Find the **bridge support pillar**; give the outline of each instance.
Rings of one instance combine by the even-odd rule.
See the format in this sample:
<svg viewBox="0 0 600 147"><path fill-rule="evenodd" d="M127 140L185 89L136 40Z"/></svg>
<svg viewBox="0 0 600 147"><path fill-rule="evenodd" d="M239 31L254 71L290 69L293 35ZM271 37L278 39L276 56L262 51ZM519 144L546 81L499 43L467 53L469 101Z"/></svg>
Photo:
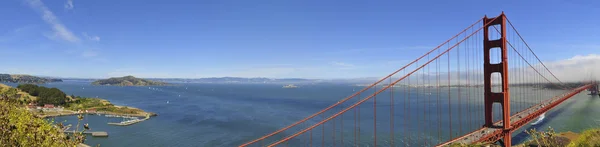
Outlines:
<svg viewBox="0 0 600 147"><path fill-rule="evenodd" d="M503 125L500 127L503 129L504 139L504 144L507 146L511 146L511 136L510 113L510 104L508 76L508 57L506 41L506 18L503 12L500 16L493 18L484 17L483 21L484 25L484 44L483 42L484 50L484 90L485 98L484 96L485 114L485 127L498 128L501 126L494 126L493 121L493 104L497 103L501 105L502 109L502 115ZM501 59L499 63L491 63L491 55L490 53L492 49L499 49L501 53ZM496 40L490 40L490 32L488 31L496 32L496 28L500 30L500 38L492 38ZM499 73L501 80L497 81L493 81L492 76L495 73ZM501 86L502 91L492 91L492 86Z"/></svg>

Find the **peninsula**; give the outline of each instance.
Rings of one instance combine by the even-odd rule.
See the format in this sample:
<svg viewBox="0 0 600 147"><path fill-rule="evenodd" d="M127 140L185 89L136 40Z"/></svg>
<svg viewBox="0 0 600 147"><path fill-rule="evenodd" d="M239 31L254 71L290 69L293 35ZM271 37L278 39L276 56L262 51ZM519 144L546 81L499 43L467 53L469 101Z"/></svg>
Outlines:
<svg viewBox="0 0 600 147"><path fill-rule="evenodd" d="M0 94L21 104L26 104L25 108L35 115L43 118L56 116L73 115L83 113L105 114L138 117L143 117L156 116L155 113L146 112L140 109L131 107L121 106L114 105L107 100L99 98L88 98L71 95L67 95L62 91L56 88L51 88L30 84L22 84L14 88L6 85L0 84Z"/></svg>
<svg viewBox="0 0 600 147"><path fill-rule="evenodd" d="M162 82L153 81L139 78L137 78L133 76L125 76L123 77L115 77L107 79L101 80L99 80L92 82L92 85L104 85L123 86L159 86L168 85L168 83Z"/></svg>
<svg viewBox="0 0 600 147"><path fill-rule="evenodd" d="M62 80L60 79L44 78L35 76L18 74L0 74L0 82L22 83L23 83L42 84L50 82L62 82Z"/></svg>

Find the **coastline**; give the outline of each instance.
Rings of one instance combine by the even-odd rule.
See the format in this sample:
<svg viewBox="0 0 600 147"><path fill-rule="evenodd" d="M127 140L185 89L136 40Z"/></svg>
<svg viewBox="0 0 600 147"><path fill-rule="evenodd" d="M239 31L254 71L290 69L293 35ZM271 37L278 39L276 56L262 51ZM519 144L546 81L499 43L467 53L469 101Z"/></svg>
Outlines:
<svg viewBox="0 0 600 147"><path fill-rule="evenodd" d="M156 113L148 112L138 113L134 114L128 113L120 113L103 111L91 112L79 112L71 110L62 110L64 111L56 112L50 112L52 113L47 112L43 112L43 114L41 114L38 112L31 112L33 113L37 116L41 118L48 118L53 117L66 116L82 114L93 114L114 115L118 115L136 117L147 117L147 116L151 117L158 116ZM128 107L131 108L133 107Z"/></svg>

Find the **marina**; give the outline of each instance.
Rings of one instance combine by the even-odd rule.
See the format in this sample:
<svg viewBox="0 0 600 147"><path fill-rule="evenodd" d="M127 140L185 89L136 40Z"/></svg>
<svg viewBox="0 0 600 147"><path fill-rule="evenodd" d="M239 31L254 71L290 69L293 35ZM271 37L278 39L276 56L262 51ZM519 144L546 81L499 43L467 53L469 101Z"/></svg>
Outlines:
<svg viewBox="0 0 600 147"><path fill-rule="evenodd" d="M115 115L107 114L103 117L110 118L123 118L123 121L117 123L113 122L109 122L106 124L111 125L122 126L126 126L141 122L149 119L151 115L147 115L145 118L141 119L139 117L127 116ZM86 134L90 135L94 137L108 137L108 132L104 131L84 131L68 130L73 126L70 124L61 129L62 132L65 133L69 134L78 133ZM94 114L100 116L102 115L100 114Z"/></svg>
<svg viewBox="0 0 600 147"><path fill-rule="evenodd" d="M107 115L105 116L108 117L121 117L125 119L131 119L129 120L125 120L121 122L117 123L111 122L108 123L109 125L124 126L132 125L133 124L144 121L150 118L149 116L144 117L146 118L140 119L137 117L121 116L109 115L111 116Z"/></svg>

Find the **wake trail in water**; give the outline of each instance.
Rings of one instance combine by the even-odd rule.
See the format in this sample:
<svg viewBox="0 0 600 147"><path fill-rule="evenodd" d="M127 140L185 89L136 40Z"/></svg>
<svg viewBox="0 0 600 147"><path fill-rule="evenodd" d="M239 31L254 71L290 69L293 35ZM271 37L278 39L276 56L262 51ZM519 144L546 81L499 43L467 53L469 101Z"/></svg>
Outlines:
<svg viewBox="0 0 600 147"><path fill-rule="evenodd" d="M535 122L531 123L531 125L536 125L544 120L545 116L545 113L544 113L542 114L541 114Z"/></svg>

